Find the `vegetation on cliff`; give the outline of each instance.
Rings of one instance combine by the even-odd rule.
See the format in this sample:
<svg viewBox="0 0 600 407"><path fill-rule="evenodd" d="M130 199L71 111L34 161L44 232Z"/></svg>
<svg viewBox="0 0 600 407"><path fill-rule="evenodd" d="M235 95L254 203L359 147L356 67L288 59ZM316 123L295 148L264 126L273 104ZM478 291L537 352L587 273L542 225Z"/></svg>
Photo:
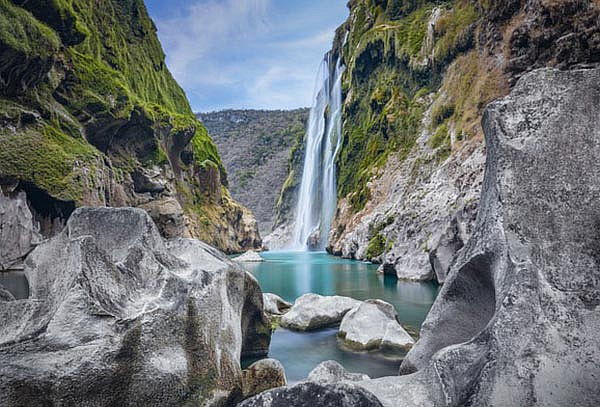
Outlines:
<svg viewBox="0 0 600 407"><path fill-rule="evenodd" d="M100 4L91 0L18 1L0 0L0 83L2 87L0 98L0 140L4 146L0 153L0 175L5 183L29 183L44 190L54 199L74 202L78 205L139 205L175 196L188 219L185 233L194 236L219 229L224 219L213 218L210 206L230 206L230 200L221 200L221 188L212 188L213 197L190 192L210 184L227 185L227 177L216 148L205 129L192 112L184 93L166 68L164 54L142 0L106 1ZM221 248L228 250L244 250L233 237ZM235 206L231 218L224 222L229 223L240 217L241 207ZM218 171L205 171L207 166L216 167ZM260 243L256 234L252 248ZM202 227L197 220L201 218L205 220Z"/></svg>

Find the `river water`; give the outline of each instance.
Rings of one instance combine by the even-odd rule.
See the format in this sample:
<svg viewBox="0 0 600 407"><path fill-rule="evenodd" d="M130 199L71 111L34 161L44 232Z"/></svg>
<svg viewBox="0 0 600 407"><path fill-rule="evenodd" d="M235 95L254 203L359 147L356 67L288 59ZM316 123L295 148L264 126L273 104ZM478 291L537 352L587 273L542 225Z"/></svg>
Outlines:
<svg viewBox="0 0 600 407"><path fill-rule="evenodd" d="M320 252L267 252L260 255L267 261L260 263L246 263L246 267L258 280L264 292L274 293L291 302L305 293L315 293L323 295L342 295L362 300L371 299L381 299L394 305L398 313L400 322L413 335L417 334L438 292L438 286L432 283L418 283L398 281L392 276L384 276L376 273L377 266L368 263L346 260ZM358 354L341 349L337 340L337 328L330 328L308 333L297 333L280 328L273 334L269 356L283 362L289 383L305 379L310 371L321 362L332 359L343 365L348 371L365 373L373 378L397 374L402 355L384 355L376 353L366 353ZM245 366L252 361L244 361Z"/></svg>

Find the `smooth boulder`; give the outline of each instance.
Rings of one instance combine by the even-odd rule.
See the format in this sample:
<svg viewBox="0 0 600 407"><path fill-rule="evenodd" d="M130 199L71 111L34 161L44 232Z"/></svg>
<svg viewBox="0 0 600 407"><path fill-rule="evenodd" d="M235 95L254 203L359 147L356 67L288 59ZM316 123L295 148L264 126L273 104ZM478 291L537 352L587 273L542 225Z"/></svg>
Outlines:
<svg viewBox="0 0 600 407"><path fill-rule="evenodd" d="M398 316L394 306L386 302L379 300L366 300L356 308L353 309L346 314L343 319L340 326L338 336L347 348L360 351L367 350L406 351L414 345L414 340L404 329L398 321Z"/></svg>
<svg viewBox="0 0 600 407"><path fill-rule="evenodd" d="M292 304L284 300L279 296L275 294L269 293L264 293L263 296L264 308L266 313L272 315L281 315L287 312L292 306Z"/></svg>
<svg viewBox="0 0 600 407"><path fill-rule="evenodd" d="M358 382L370 379L368 375L359 373L351 373L345 370L344 367L337 362L332 360L328 360L321 363L310 372L306 381L322 384L333 384L347 382Z"/></svg>
<svg viewBox="0 0 600 407"><path fill-rule="evenodd" d="M250 250L239 256L233 259L234 261L242 263L248 263L263 262L264 260L257 252Z"/></svg>
<svg viewBox="0 0 600 407"><path fill-rule="evenodd" d="M254 363L242 372L243 376L243 396L246 398L256 395L264 391L288 385L283 365L277 359L263 359Z"/></svg>
<svg viewBox="0 0 600 407"><path fill-rule="evenodd" d="M348 297L338 296L323 296L311 293L304 295L297 299L291 309L281 318L281 326L291 330L302 331L306 331L318 329L338 324L347 312L361 304L362 302Z"/></svg>
<svg viewBox="0 0 600 407"><path fill-rule="evenodd" d="M243 353L267 352L269 340L269 328L262 309L262 294L255 279L221 253L200 241L188 239L163 240L150 216L141 209L80 208L72 214L63 232L38 246L25 260L25 270L30 286L30 299L0 303L0 405L9 407L28 405L75 405L100 406L181 405L189 403L234 405L242 397L242 373L239 361Z"/></svg>
<svg viewBox="0 0 600 407"><path fill-rule="evenodd" d="M238 407L330 407L381 407L382 405L374 395L362 388L349 384L341 384L325 385L309 382L304 382L291 387L287 387L279 388L265 392L246 400L238 405Z"/></svg>

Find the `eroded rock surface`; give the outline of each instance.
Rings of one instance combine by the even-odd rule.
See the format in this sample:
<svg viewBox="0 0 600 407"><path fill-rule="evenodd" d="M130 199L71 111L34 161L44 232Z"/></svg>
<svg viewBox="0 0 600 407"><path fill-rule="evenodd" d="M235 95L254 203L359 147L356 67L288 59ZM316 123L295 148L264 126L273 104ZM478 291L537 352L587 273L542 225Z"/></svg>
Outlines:
<svg viewBox="0 0 600 407"><path fill-rule="evenodd" d="M414 341L398 322L398 315L392 304L379 300L366 300L357 307L348 312L344 317L339 328L339 336L346 347L355 350L378 350L405 351L413 347Z"/></svg>
<svg viewBox="0 0 600 407"><path fill-rule="evenodd" d="M361 304L362 302L348 297L338 296L324 296L310 293L302 296L298 298L290 310L281 318L281 326L288 329L300 331L305 331L319 329L339 323L347 312Z"/></svg>
<svg viewBox="0 0 600 407"><path fill-rule="evenodd" d="M284 300L280 296L270 293L263 293L263 299L265 312L272 315L281 315L287 312L292 306L292 304Z"/></svg>
<svg viewBox="0 0 600 407"><path fill-rule="evenodd" d="M317 383L305 382L294 386L275 389L261 394L245 401L238 406L241 407L313 407L317 406L322 407L380 407L381 403L369 392L362 388L349 384L322 385Z"/></svg>
<svg viewBox="0 0 600 407"><path fill-rule="evenodd" d="M195 405L218 405L237 402L242 395L242 373L239 363L242 353L255 354L261 346L263 355L269 346L269 330L262 311L262 294L255 279L216 250L199 241L188 239L163 240L151 218L141 209L121 209L81 208L74 212L62 233L38 246L26 259L25 270L32 291L29 300L0 302L0 406L44 405L128 406L151 405L179 405L193 401Z"/></svg>
<svg viewBox="0 0 600 407"><path fill-rule="evenodd" d="M597 224L600 213L600 170L597 159L600 154L600 73L599 69L564 71L545 69L523 75L510 96L489 106L483 119L488 155L478 222L473 235L456 261L442 290L421 330L421 338L402 364L401 373L416 373L396 378L386 378L360 383L388 406L597 406L600 402L598 387L600 348L597 333L600 329L600 289Z"/></svg>
<svg viewBox="0 0 600 407"><path fill-rule="evenodd" d="M254 251L248 251L246 252L240 256L235 258L234 261L243 263L246 262L254 263L257 262L263 262L264 260L260 255Z"/></svg>
<svg viewBox="0 0 600 407"><path fill-rule="evenodd" d="M288 385L287 382L284 366L277 360L273 359L263 359L254 363L242 372L243 376L243 394L245 398L250 397L271 389Z"/></svg>
<svg viewBox="0 0 600 407"><path fill-rule="evenodd" d="M368 375L357 373L351 373L345 370L338 362L331 360L321 363L310 372L306 381L322 384L333 384L345 382L357 382L370 379Z"/></svg>

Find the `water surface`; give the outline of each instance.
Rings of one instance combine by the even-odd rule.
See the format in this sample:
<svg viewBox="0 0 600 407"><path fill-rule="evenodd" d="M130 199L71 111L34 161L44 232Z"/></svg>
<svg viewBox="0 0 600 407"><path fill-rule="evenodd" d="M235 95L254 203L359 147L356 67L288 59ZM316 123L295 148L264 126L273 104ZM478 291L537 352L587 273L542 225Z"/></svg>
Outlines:
<svg viewBox="0 0 600 407"><path fill-rule="evenodd" d="M363 300L374 298L383 300L393 304L398 312L400 323L410 331L417 334L438 292L438 286L432 283L416 283L399 281L392 276L384 276L376 273L377 266L367 263L342 259L323 252L267 252L260 254L267 260L262 263L246 264L247 269L257 278L263 291L277 294L286 300L292 302L305 293L315 293L323 295L341 295ZM280 328L273 334L269 356L281 361L285 368L288 381L295 382L306 378L309 372L322 361L333 359L340 363L349 371L365 373L372 377L379 377L397 374L399 365L398 355L393 359L380 354L366 353L358 354L341 349L337 342L337 328L330 328L308 333L297 333Z"/></svg>

